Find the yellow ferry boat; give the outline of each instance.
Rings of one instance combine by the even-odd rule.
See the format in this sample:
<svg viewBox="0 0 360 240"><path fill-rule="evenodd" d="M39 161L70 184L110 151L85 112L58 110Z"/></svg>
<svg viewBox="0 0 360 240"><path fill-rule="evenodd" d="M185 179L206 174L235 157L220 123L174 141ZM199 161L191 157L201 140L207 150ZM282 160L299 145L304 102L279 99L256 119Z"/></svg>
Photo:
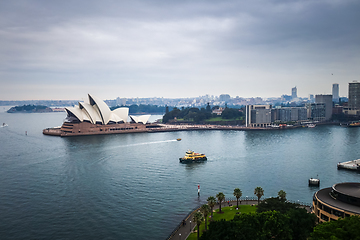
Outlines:
<svg viewBox="0 0 360 240"><path fill-rule="evenodd" d="M360 127L360 122L356 121L357 122L352 122L347 126L350 127Z"/></svg>
<svg viewBox="0 0 360 240"><path fill-rule="evenodd" d="M207 160L207 158L205 154L195 153L194 151L188 150L183 158L179 158L181 164L182 163L187 163L198 162L202 162Z"/></svg>

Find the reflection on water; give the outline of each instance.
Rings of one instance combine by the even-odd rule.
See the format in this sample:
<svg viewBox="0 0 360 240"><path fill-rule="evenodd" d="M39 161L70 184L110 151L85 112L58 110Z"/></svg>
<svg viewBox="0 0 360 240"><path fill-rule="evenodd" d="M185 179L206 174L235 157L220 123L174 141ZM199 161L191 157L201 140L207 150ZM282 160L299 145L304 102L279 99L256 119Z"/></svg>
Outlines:
<svg viewBox="0 0 360 240"><path fill-rule="evenodd" d="M245 196L252 197L254 188L260 186L264 189L265 197L276 196L279 190L285 190L288 198L296 201L311 202L313 193L319 188L308 186L308 178L319 176L321 182L320 188L331 186L336 182L358 181L359 173L337 170L336 163L360 158L360 128L343 128L336 126L320 126L302 129L265 131L189 131L179 132L124 134L61 138L42 135L42 128L59 125L59 120L63 119L62 114L0 114L3 122L9 123L9 127L0 128L1 153L0 164L0 235L5 238L27 239L34 238L93 238L130 239L164 239L190 210L202 203L206 202L207 197L222 192L228 197L233 198L233 189L239 187ZM180 164L179 159L189 149L206 154L209 161L193 164ZM198 183L201 187L200 198L197 193ZM179 137L183 141L175 141ZM24 131L29 133L26 137Z"/></svg>

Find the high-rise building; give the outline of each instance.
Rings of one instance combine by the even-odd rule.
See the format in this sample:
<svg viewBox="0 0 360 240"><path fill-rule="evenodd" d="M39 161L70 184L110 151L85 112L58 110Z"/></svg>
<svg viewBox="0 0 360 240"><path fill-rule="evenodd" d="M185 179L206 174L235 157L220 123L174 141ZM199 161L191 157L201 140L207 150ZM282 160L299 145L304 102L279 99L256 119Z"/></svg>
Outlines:
<svg viewBox="0 0 360 240"><path fill-rule="evenodd" d="M297 97L297 90L296 85L293 89L292 87L292 96L291 94L292 98L292 99L296 99Z"/></svg>
<svg viewBox="0 0 360 240"><path fill-rule="evenodd" d="M324 103L325 105L325 119L326 121L331 119L332 115L332 110L333 104L332 99L332 95L315 95L315 103L317 104Z"/></svg>
<svg viewBox="0 0 360 240"><path fill-rule="evenodd" d="M348 106L349 110L352 111L350 110L360 111L360 82L354 81L355 82L349 83L349 87ZM358 115L358 113L355 114Z"/></svg>
<svg viewBox="0 0 360 240"><path fill-rule="evenodd" d="M313 103L314 101L314 95L313 94L309 94L309 101Z"/></svg>
<svg viewBox="0 0 360 240"><path fill-rule="evenodd" d="M270 105L247 105L246 108L246 127L265 127L271 125L271 116L272 106Z"/></svg>
<svg viewBox="0 0 360 240"><path fill-rule="evenodd" d="M335 83L332 85L332 90L333 102L339 102L339 84Z"/></svg>
<svg viewBox="0 0 360 240"><path fill-rule="evenodd" d="M222 94L219 96L219 100L222 101L228 102L230 99L231 98L229 94Z"/></svg>
<svg viewBox="0 0 360 240"><path fill-rule="evenodd" d="M307 106L307 115L308 119L315 121L321 121L319 122L326 121L326 110L325 103L308 103Z"/></svg>

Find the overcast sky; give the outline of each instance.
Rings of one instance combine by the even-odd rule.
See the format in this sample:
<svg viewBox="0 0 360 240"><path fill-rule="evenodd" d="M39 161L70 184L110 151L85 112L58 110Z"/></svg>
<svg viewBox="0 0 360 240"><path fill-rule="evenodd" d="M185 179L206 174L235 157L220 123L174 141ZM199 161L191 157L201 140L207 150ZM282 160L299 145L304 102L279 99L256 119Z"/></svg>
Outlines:
<svg viewBox="0 0 360 240"><path fill-rule="evenodd" d="M84 0L61 1L57 0L27 0L5 1L0 1L0 100L58 99L83 99L90 93L102 99L113 99L117 97L195 97L208 94L213 95L228 94L232 97L277 97L283 94L291 95L291 88L297 86L299 97L306 97L310 94L331 94L333 83L340 83L340 96L348 96L348 83L360 79L360 0L256 0L246 1L236 0L208 1L186 0L163 1L151 0L104 0L100 1Z"/></svg>

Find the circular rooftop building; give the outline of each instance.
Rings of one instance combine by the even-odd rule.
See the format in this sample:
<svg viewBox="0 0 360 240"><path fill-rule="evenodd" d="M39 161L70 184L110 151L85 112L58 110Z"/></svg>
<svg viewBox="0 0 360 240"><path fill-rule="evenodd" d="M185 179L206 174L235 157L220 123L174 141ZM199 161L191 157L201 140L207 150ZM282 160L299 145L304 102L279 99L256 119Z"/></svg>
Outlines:
<svg viewBox="0 0 360 240"><path fill-rule="evenodd" d="M352 182L345 183L341 183L335 184L331 187L322 189L318 191L314 194L313 201L313 206L312 211L317 217L319 222L323 222L335 220L353 215L360 215L360 183Z"/></svg>

